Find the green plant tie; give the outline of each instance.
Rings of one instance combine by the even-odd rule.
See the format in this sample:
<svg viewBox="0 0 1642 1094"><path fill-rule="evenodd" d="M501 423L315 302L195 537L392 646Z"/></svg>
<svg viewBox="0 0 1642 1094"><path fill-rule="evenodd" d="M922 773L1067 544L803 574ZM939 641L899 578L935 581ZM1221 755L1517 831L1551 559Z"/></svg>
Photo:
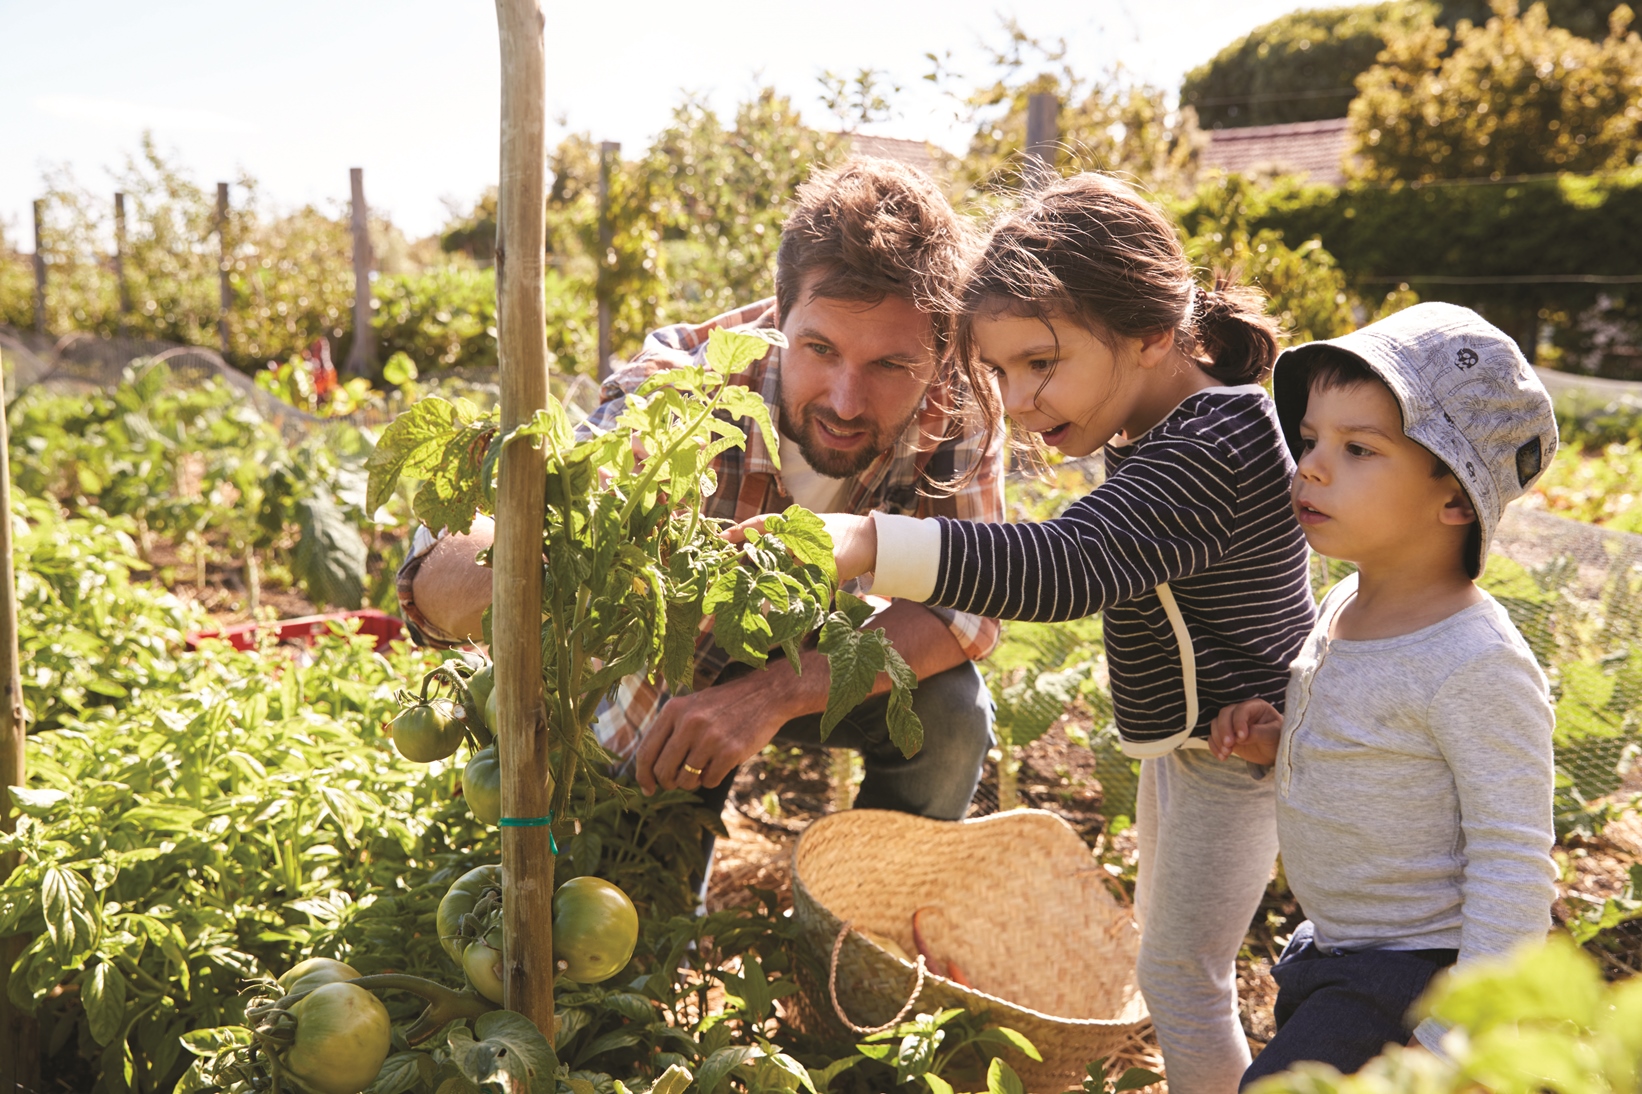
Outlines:
<svg viewBox="0 0 1642 1094"><path fill-rule="evenodd" d="M545 816L525 818L517 817L501 817L498 822L500 827L534 827L549 826L550 849L554 855L559 854L559 849L551 827L555 819L554 811L550 810Z"/></svg>

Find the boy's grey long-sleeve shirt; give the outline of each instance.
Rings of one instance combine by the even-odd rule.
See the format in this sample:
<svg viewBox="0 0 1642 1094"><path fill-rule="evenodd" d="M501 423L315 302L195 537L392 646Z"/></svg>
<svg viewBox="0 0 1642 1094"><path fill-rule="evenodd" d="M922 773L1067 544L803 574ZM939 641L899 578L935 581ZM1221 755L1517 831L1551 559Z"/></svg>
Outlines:
<svg viewBox="0 0 1642 1094"><path fill-rule="evenodd" d="M1335 618L1356 592L1355 574L1325 597L1316 626L1293 665L1276 765L1279 840L1287 878L1323 949L1457 949L1461 962L1546 936L1555 894L1552 733L1554 720L1545 677L1504 609L1492 597L1407 636L1365 641L1328 639Z"/></svg>

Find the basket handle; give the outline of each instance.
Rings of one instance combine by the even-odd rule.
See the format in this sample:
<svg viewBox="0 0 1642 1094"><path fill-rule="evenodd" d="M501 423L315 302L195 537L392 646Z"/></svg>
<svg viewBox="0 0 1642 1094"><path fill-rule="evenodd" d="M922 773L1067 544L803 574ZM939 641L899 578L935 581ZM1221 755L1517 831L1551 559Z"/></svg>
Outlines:
<svg viewBox="0 0 1642 1094"><path fill-rule="evenodd" d="M912 994L896 1015L885 1024L871 1027L857 1025L847 1016L838 998L836 986L839 959L843 942L854 925L850 922L844 922L833 944L830 962L828 986L832 1005L838 1017L846 1026L857 1034L870 1035L887 1031L899 1024L911 1010L920 995L925 982L926 962L924 955L920 953L916 962L916 980Z"/></svg>

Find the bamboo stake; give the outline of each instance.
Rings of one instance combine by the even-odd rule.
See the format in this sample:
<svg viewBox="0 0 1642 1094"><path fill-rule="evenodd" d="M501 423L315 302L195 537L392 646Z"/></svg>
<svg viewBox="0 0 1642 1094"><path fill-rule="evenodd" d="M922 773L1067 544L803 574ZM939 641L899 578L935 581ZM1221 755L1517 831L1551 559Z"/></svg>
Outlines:
<svg viewBox="0 0 1642 1094"><path fill-rule="evenodd" d="M8 833L15 831L15 817L6 787L26 785L26 728L21 688L11 513L8 436L4 399L0 396L0 689L0 801L0 829ZM19 935L0 943L0 1092L31 1091L39 1086L39 1031L33 1017L18 1010L7 1000L9 969L29 943L27 937ZM8 877L17 864L15 855L0 856L0 880Z"/></svg>
<svg viewBox="0 0 1642 1094"><path fill-rule="evenodd" d="M549 398L544 297L546 127L544 18L539 0L496 0L501 52L501 155L496 255L502 428L505 432L530 420ZM493 560L493 652L498 702L498 746L502 777L502 815L507 819L532 820L549 814L548 741L542 710L541 623L545 455L526 443L505 450L499 468ZM503 826L502 831L505 1006L526 1016L552 1038L554 965L551 934L554 863L549 826Z"/></svg>

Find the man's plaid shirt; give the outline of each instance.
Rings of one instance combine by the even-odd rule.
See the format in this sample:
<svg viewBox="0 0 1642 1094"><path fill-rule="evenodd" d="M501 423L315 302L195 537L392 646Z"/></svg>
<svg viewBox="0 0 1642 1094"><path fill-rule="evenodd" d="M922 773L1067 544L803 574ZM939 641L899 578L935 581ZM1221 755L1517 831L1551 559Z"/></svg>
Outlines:
<svg viewBox="0 0 1642 1094"><path fill-rule="evenodd" d="M894 446L851 480L841 511L862 514L875 510L893 514L997 522L1003 519L1003 445L998 437L983 451L980 438L965 433L946 410L948 393L939 384L928 392L918 412ZM599 432L613 427L631 393L666 364L651 357L660 350L680 351L701 359L711 329L764 328L776 326L775 300L766 299L695 325L676 325L651 333L637 358L614 373L601 390L601 403L583 426ZM749 421L741 423L749 436L745 449L728 449L713 461L718 490L703 502L704 515L736 522L793 505L762 433ZM636 674L623 681L615 693L601 705L595 730L601 743L619 758L630 756L668 696L666 684ZM998 638L997 620L931 607L946 623L970 659L985 658ZM729 381L758 390L775 419L780 405L780 348L774 349ZM705 629L699 641L694 684L697 689L712 685L728 661ZM418 614L408 600L414 564L410 559L400 573L401 601L408 618ZM937 486L962 477L978 464L978 470L966 485L949 494ZM431 640L441 638L418 618L410 618ZM425 549L420 538L412 559L419 559Z"/></svg>

